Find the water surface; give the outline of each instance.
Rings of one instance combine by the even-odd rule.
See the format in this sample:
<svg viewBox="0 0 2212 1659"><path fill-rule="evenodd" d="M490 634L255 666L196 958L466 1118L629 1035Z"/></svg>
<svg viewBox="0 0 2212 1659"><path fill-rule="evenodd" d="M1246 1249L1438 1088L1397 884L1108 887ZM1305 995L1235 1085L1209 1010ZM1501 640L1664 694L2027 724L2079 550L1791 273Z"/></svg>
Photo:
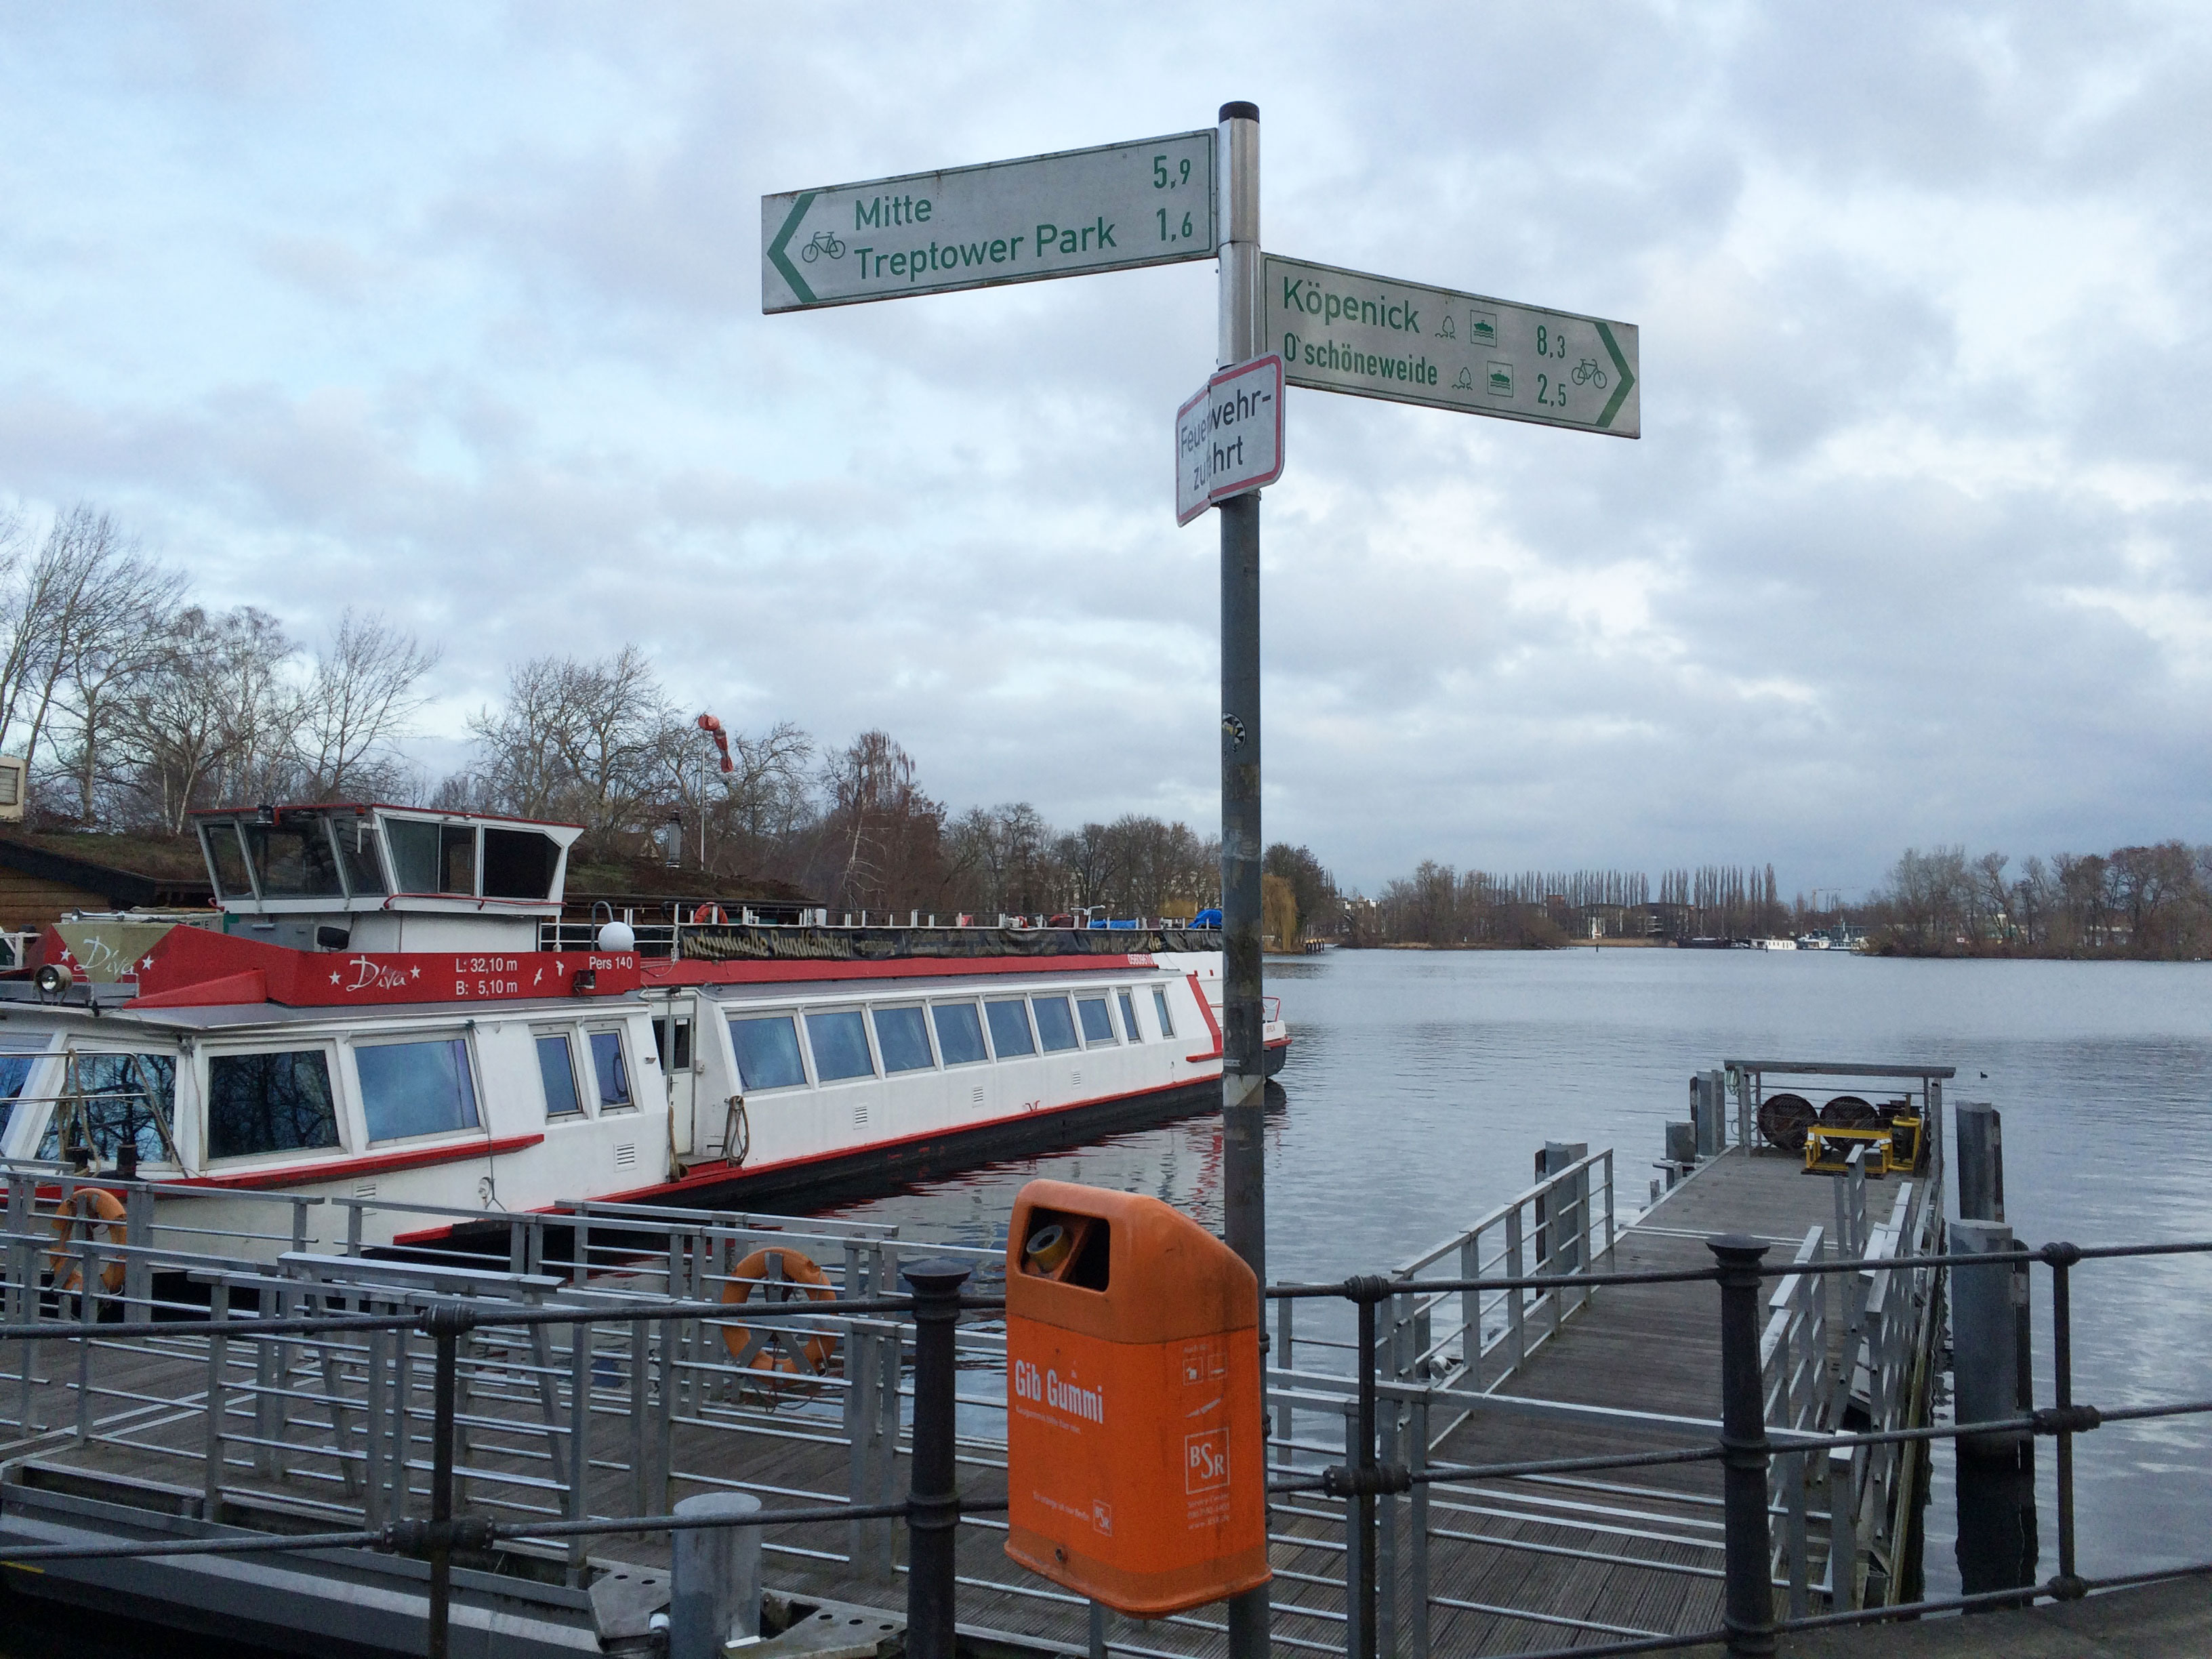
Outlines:
<svg viewBox="0 0 2212 1659"><path fill-rule="evenodd" d="M1270 1279L1333 1279L1388 1267L1454 1232L1530 1182L1534 1151L1547 1139L1613 1148L1622 1219L1643 1203L1667 1119L1686 1117L1689 1075L1733 1057L1932 1062L1958 1068L1949 1099L1989 1099L2003 1112L2007 1218L2024 1241L2127 1242L2212 1237L2212 968L2203 964L1887 961L1832 953L1608 950L1540 952L1348 952L1268 963L1268 979L1297 1034L1266 1141ZM2083 1266L2075 1271L2075 1398L2105 1406L2212 1398L2212 1261L2198 1256ZM1222 1152L1217 1125L1195 1118L1052 1156L987 1168L838 1213L897 1222L907 1237L1000 1246L1014 1194L1036 1174L1154 1194L1218 1229ZM2212 1419L2100 1430L2077 1441L2081 1565L2092 1575L2212 1557ZM1948 1455L1939 1459L1926 1561L1929 1594L1955 1589ZM2051 1398L2047 1272L2036 1283L2039 1403ZM2051 1456L2040 1457L2044 1576L2057 1571Z"/></svg>

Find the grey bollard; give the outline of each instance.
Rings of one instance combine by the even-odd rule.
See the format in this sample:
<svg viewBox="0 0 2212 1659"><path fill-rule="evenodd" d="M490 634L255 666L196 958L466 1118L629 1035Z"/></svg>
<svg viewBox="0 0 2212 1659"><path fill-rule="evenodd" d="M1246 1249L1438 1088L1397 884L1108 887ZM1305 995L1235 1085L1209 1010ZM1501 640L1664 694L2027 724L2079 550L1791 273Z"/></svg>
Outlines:
<svg viewBox="0 0 2212 1659"><path fill-rule="evenodd" d="M1717 1156L1724 1150L1725 1124L1719 1073L1714 1071L1694 1074L1690 1081L1691 1115L1695 1127L1696 1155L1701 1159Z"/></svg>
<svg viewBox="0 0 2212 1659"><path fill-rule="evenodd" d="M753 1526L697 1527L672 1532L669 1659L722 1659L725 1644L734 1638L758 1636L761 1602L760 1529ZM682 1499L673 1511L680 1517L750 1516L761 1510L758 1498L742 1492L711 1492Z"/></svg>
<svg viewBox="0 0 2212 1659"><path fill-rule="evenodd" d="M2003 1185L2001 1114L1991 1103L1960 1102L1954 1107L1960 1215L1963 1220L2002 1222L2005 1219Z"/></svg>

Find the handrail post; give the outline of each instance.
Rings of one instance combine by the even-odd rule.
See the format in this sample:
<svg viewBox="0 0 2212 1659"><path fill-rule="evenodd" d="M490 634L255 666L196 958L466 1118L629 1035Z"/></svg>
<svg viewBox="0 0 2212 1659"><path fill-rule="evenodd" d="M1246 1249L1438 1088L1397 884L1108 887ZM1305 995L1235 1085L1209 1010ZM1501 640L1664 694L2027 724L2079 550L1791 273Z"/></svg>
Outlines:
<svg viewBox="0 0 2212 1659"><path fill-rule="evenodd" d="M901 1273L913 1290L916 1331L912 1461L906 1517L909 1534L907 1650L909 1659L955 1659L955 1547L960 1506L956 1483L955 1332L959 1316L958 1296L969 1274L969 1267L955 1261L935 1261L908 1264Z"/></svg>
<svg viewBox="0 0 2212 1659"><path fill-rule="evenodd" d="M1764 1429L1759 1354L1760 1262L1769 1247L1745 1236L1729 1235L1707 1239L1719 1267L1723 1492L1725 1592L1723 1622L1729 1659L1763 1659L1776 1653L1771 1570L1771 1538L1767 1503L1770 1445Z"/></svg>
<svg viewBox="0 0 2212 1659"><path fill-rule="evenodd" d="M2047 1244L2042 1253L2052 1273L2054 1399L2061 1426L2057 1437L2057 1497L2058 1514L2059 1574L2055 1588L2063 1597L2071 1599L2087 1593L2076 1568L2073 1466L2073 1430L2067 1425L2072 1419L2072 1393L2069 1268L2080 1257L2080 1249L2069 1243Z"/></svg>
<svg viewBox="0 0 2212 1659"><path fill-rule="evenodd" d="M451 1524L453 1518L453 1457L459 1337L475 1324L474 1310L457 1303L441 1303L426 1311L421 1322L434 1340L435 1348L432 1438L431 1527L429 1536L430 1569L427 1659L447 1659L451 1581Z"/></svg>
<svg viewBox="0 0 2212 1659"><path fill-rule="evenodd" d="M1389 1281L1370 1275L1348 1280L1346 1288L1357 1307L1358 1364L1355 1436L1359 1462L1354 1473L1353 1525L1358 1540L1356 1640L1351 1646L1352 1659L1376 1659L1379 1636L1376 1498L1378 1485L1376 1455L1376 1304L1390 1292Z"/></svg>

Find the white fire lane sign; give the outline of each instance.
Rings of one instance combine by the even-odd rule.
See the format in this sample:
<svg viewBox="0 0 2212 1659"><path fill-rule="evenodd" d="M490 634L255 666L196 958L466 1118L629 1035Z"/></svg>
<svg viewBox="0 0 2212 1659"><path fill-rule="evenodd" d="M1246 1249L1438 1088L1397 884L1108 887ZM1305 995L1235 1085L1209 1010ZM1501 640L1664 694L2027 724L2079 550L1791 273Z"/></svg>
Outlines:
<svg viewBox="0 0 2212 1659"><path fill-rule="evenodd" d="M1176 514L1178 525L1185 525L1221 501L1271 485L1280 477L1284 464L1284 360L1272 352L1216 373L1203 389L1178 409L1176 428Z"/></svg>

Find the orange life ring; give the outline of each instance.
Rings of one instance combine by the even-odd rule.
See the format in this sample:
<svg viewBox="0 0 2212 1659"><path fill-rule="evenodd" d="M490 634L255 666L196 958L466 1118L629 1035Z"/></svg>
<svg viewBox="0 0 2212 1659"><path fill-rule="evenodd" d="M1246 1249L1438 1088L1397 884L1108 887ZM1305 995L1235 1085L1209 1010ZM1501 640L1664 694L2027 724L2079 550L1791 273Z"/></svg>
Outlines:
<svg viewBox="0 0 2212 1659"><path fill-rule="evenodd" d="M729 918L719 903L710 903L699 905L692 914L692 925L726 925Z"/></svg>
<svg viewBox="0 0 2212 1659"><path fill-rule="evenodd" d="M52 1227L58 1243L47 1255L52 1289L61 1294L78 1290L82 1278L81 1260L68 1249L80 1237L89 1239L96 1230L106 1244L121 1243L125 1206L109 1191L95 1188L77 1188L58 1206ZM125 1264L118 1258L105 1262L100 1272L101 1285L110 1294L121 1290L125 1277Z"/></svg>
<svg viewBox="0 0 2212 1659"><path fill-rule="evenodd" d="M782 1304L802 1297L811 1301L834 1301L836 1295L820 1267L808 1255L795 1249L765 1247L754 1250L738 1263L724 1288L722 1302L741 1306L750 1302L757 1288L764 1304ZM724 1326L722 1334L726 1346L737 1364L757 1370L824 1375L836 1346L836 1337L827 1332L801 1333L790 1322L780 1320L753 1326L738 1323Z"/></svg>

